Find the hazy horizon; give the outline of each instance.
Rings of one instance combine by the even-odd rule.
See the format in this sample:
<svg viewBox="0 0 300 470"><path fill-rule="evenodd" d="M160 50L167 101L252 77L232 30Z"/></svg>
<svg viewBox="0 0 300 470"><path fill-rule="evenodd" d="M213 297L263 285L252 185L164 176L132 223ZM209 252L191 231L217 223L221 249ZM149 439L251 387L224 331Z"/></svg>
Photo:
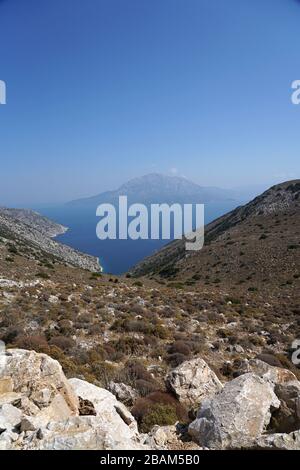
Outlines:
<svg viewBox="0 0 300 470"><path fill-rule="evenodd" d="M12 0L0 2L0 41L2 48L0 78L7 84L7 104L0 107L0 142L1 170L0 205L28 206L61 203L114 189L132 178L153 172L182 176L202 186L214 186L222 188L266 188L274 184L300 176L300 150L299 131L300 107L291 103L291 83L300 77L300 58L297 47L299 31L300 3L293 0L229 0L225 2L210 0L164 0L157 2L134 0L92 0L85 2L78 0L54 0L50 2Z"/></svg>

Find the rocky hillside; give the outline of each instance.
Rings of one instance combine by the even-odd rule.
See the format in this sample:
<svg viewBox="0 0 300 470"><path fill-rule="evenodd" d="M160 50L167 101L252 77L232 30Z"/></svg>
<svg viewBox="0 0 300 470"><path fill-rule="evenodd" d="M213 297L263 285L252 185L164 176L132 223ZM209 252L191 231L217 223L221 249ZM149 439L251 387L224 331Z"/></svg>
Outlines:
<svg viewBox="0 0 300 470"><path fill-rule="evenodd" d="M187 430L204 398L210 398L243 372L249 372L248 363L256 360L289 370L299 381L300 371L291 361L293 341L300 337L299 304L293 290L287 290L281 295L256 291L236 291L209 285L201 288L173 283L166 285L148 279L138 280L92 273L60 264L47 264L27 256L25 252L11 253L9 245L0 244L0 338L8 348L27 350L46 354L59 361L67 378L77 378L111 392L127 406L137 423L140 434L150 434L155 425L159 426L155 441L173 448L187 448L202 447L202 437L187 437ZM258 429L258 435L266 426L261 423L270 420L269 411L277 402L267 386L263 386L262 392L269 394ZM78 419L66 417L67 423L52 426L60 434L79 426ZM246 383L241 396L247 395L248 386L253 386L256 394L262 389L256 378ZM291 428L284 424L270 426L278 432L294 432L295 426L293 417ZM178 422L184 435L183 440L177 441L174 426ZM97 425L97 419L89 416L83 420L89 428ZM37 440L31 446L44 446L43 442ZM205 441L205 446L210 447L220 445ZM27 441L15 445L28 446ZM167 429L161 430L161 426L172 426ZM49 435L52 447L54 437ZM243 385L238 382L237 391ZM7 369L4 376L11 374Z"/></svg>
<svg viewBox="0 0 300 470"><path fill-rule="evenodd" d="M47 218L32 210L28 209L20 209L8 208L2 207L4 208L0 208L0 216L7 217L13 219L17 222L22 222L22 223L33 227L40 232L46 236L50 237L54 237L61 234L65 233L68 229L62 225L55 222Z"/></svg>
<svg viewBox="0 0 300 470"><path fill-rule="evenodd" d="M295 340L300 338L298 271L299 267L298 250L299 240L298 181L273 188L249 205L238 209L209 226L210 240L206 249L207 262L189 264L194 255L179 257L172 274L168 263L166 272L141 278L111 276L68 266L10 231L7 223L0 236L0 339L8 349L0 358L0 449L55 449L70 448L111 449L161 449L300 448L299 428L300 376L299 366L292 362ZM251 268L253 278L240 283L234 269L242 275L248 264ZM215 250L218 256L227 256L222 263L212 262ZM275 276L267 278L268 260ZM247 259L244 267L239 266L244 255ZM219 270L217 283L214 270ZM185 272L185 263L192 272Z"/></svg>
<svg viewBox="0 0 300 470"><path fill-rule="evenodd" d="M174 395L173 400L197 408L197 415L190 423L165 426L155 426L146 433L140 433L135 418L114 394L79 378L67 379L59 363L46 355L19 349L10 349L0 353L0 450L118 450L231 449L276 449L295 450L300 448L300 429L299 411L300 383L290 371L269 365L259 360L244 363L237 378L225 384L220 382L215 374L202 359L186 362L166 375L167 386ZM124 399L131 395L120 382L115 390ZM164 413L163 409L157 409L156 413Z"/></svg>
<svg viewBox="0 0 300 470"><path fill-rule="evenodd" d="M56 262L64 263L68 265L86 269L95 272L99 271L100 267L97 259L93 257L79 252L65 245L59 243L51 238L66 231L66 227L51 221L35 212L28 210L12 209L0 208L0 240L10 248L11 255L20 251L36 259L42 260L46 260L51 263Z"/></svg>
<svg viewBox="0 0 300 470"><path fill-rule="evenodd" d="M244 206L240 207L211 223L206 227L204 248L198 252L185 252L184 241L176 241L143 261L131 270L134 276L150 276L167 281L179 281L189 285L211 285L234 288L241 290L274 289L297 290L299 280L300 250L299 238L300 226L300 180L296 180L274 186Z"/></svg>

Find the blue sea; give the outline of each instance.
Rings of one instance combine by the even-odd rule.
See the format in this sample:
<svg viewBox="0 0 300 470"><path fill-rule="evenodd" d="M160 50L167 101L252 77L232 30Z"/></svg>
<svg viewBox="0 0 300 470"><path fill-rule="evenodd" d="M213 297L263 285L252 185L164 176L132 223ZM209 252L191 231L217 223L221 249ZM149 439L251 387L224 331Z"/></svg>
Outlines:
<svg viewBox="0 0 300 470"><path fill-rule="evenodd" d="M97 238L96 233L96 227L99 220L95 215L96 207L94 210L80 207L75 207L67 205L52 207L37 207L36 211L69 228L65 234L56 237L56 240L85 253L98 257L105 273L121 274L127 271L138 262L170 242L165 240L106 240L102 241ZM238 201L225 201L205 204L205 223L208 223L220 216L230 211L243 203Z"/></svg>

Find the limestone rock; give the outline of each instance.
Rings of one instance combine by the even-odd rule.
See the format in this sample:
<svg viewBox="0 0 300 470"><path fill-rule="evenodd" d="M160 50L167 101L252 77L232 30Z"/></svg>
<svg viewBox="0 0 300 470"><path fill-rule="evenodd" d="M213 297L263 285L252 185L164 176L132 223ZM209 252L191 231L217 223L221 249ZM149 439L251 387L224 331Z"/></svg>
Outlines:
<svg viewBox="0 0 300 470"><path fill-rule="evenodd" d="M270 421L272 409L279 408L280 403L273 390L272 385L256 375L252 373L248 373L233 380L225 385L222 391L210 400L205 401L200 409L196 420L189 425L189 433L198 441L200 445L213 449L222 449L246 447L261 435Z"/></svg>
<svg viewBox="0 0 300 470"><path fill-rule="evenodd" d="M125 405L128 406L132 406L136 400L139 396L136 390L135 390L130 386L123 383L110 382L108 387L109 391L115 395L117 399Z"/></svg>
<svg viewBox="0 0 300 470"><path fill-rule="evenodd" d="M17 349L6 350L4 370L1 372L1 376L11 378L13 382L13 391L27 397L31 401L40 409L50 406L52 401L56 398L58 394L62 396L70 410L71 414L78 414L78 399L69 384L65 376L59 363L55 360L44 354L39 354L33 351Z"/></svg>
<svg viewBox="0 0 300 470"><path fill-rule="evenodd" d="M123 433L131 437L137 435L137 424L134 418L124 405L118 401L114 395L108 391L85 381L75 378L69 380L69 382L76 394L83 399L89 400L94 406L97 416L101 416L102 419L107 421L110 425L112 432L120 435Z"/></svg>
<svg viewBox="0 0 300 470"><path fill-rule="evenodd" d="M190 361L185 361L176 368L168 373L165 380L167 388L176 395L179 400L187 406L192 407L196 405L197 406L205 399L211 398L213 396L223 388L222 384L214 372L209 367L204 360L200 358L197 358Z"/></svg>
<svg viewBox="0 0 300 470"><path fill-rule="evenodd" d="M279 433L289 433L300 429L300 381L294 381L283 384L279 384L275 386L275 393L280 400L280 408L273 413L271 424L271 428L274 432Z"/></svg>
<svg viewBox="0 0 300 470"><path fill-rule="evenodd" d="M265 380L269 380L275 384L283 384L292 381L297 381L296 376L290 371L286 369L270 365L263 361L259 359L250 359L252 360L247 360L243 362L239 371L239 374L242 374L252 372L259 376Z"/></svg>
<svg viewBox="0 0 300 470"><path fill-rule="evenodd" d="M259 437L253 446L253 448L261 450L300 450L300 430L293 432L288 434L282 433L266 435Z"/></svg>
<svg viewBox="0 0 300 470"><path fill-rule="evenodd" d="M81 416L79 417L72 417L65 421L55 422L51 423L40 433L35 433L23 445L22 449L39 450L129 450L148 449L139 441L138 436L134 437L129 433L123 433L120 427L118 433L115 426L111 422L107 420L107 416Z"/></svg>
<svg viewBox="0 0 300 470"><path fill-rule="evenodd" d="M11 377L2 377L4 378L0 378L0 395L7 393L13 392L13 381Z"/></svg>
<svg viewBox="0 0 300 470"><path fill-rule="evenodd" d="M11 430L17 426L20 422L21 420L22 412L17 408L10 404L5 404L1 406L0 411L0 432L6 431L7 430Z"/></svg>

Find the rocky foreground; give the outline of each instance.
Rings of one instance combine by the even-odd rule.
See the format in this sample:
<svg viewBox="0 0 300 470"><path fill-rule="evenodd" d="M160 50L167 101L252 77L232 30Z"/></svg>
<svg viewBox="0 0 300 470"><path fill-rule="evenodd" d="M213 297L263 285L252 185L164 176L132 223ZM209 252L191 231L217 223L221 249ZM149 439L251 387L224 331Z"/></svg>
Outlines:
<svg viewBox="0 0 300 470"><path fill-rule="evenodd" d="M59 363L45 354L19 349L10 349L0 355L0 449L52 450L77 449L119 450L124 449L278 449L300 449L300 383L291 371L270 365L258 359L243 362L237 378L223 384L201 358L186 361L168 373L165 379L167 387L177 400L192 410L197 408L196 415L188 425L177 424L163 427L156 426L146 435L138 431L137 423L132 415L120 400L129 401L132 390L122 384L114 384L110 387L118 396L119 400L109 391L77 378L67 380ZM276 432L283 428L287 432Z"/></svg>

